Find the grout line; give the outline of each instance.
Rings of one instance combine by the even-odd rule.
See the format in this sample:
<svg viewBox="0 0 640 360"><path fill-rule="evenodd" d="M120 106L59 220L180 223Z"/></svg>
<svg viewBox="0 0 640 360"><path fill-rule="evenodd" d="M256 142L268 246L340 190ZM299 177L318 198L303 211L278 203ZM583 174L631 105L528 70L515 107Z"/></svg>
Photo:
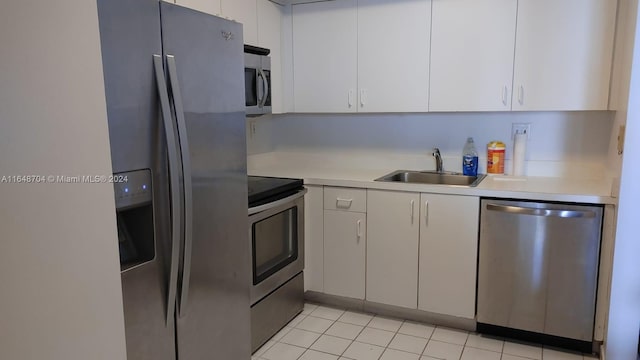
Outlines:
<svg viewBox="0 0 640 360"><path fill-rule="evenodd" d="M325 331L312 343L308 349L309 351L309 349L320 352L327 353L319 350L311 349L311 345L312 346L321 338L325 335L328 336L333 336L325 333L327 331L339 320L334 320L330 326L325 329ZM352 343L353 341L349 340L352 341L347 346L344 351L342 351L341 355L337 355L340 357L349 347ZM343 316L346 312L346 310L342 310L342 314L338 317L338 319ZM318 306L314 311L318 309L320 307ZM328 353L326 354L334 355L336 354L333 354Z"/></svg>
<svg viewBox="0 0 640 360"><path fill-rule="evenodd" d="M501 357L504 353L506 343L519 343L515 342L511 342L503 338L496 338L497 341L501 341L501 351L495 351L472 346L468 345L469 338L473 332L463 331L467 333L467 338L464 345L457 344L439 340L433 339L433 336L437 328L449 329L450 328L415 321L405 320L399 320L401 324L396 331L391 331L368 326L375 317L388 318L376 315L372 316L368 313L352 311L352 313L365 315L371 317L365 325L347 323L339 319L346 314L347 310L336 308L331 308L343 312L336 320L326 319L310 315L316 308L309 314L304 316L296 326L284 325L292 328L278 340L268 340L274 343L266 349L258 359L263 359L262 355L271 349L275 344L279 343L304 349L304 351L298 359L309 350L311 350L330 355L351 359L344 356L347 350L356 342L368 345L373 345L384 349L378 359L389 349L407 352L411 354L416 354L405 350L389 348L389 346L398 335L404 335L426 340L425 346L419 356L430 356L425 353L428 345L432 340L446 344L458 346L462 346L462 351L457 359L460 360L464 354L467 348L501 354ZM328 352L311 348L323 335L331 336L343 340L349 341L349 343L339 356ZM357 339L367 327L373 329L395 333L386 346L365 343L361 341L357 341ZM308 347L290 344L280 341L293 329L310 332L315 334L319 334L318 338ZM354 339L350 339L328 334L327 331L337 322L345 324L362 327ZM308 317L331 321L331 325L326 330L321 333L298 328L297 325ZM400 330L405 323L411 323L434 328L427 338L423 337L400 333ZM592 357L586 358L584 354L578 354L582 356L583 360L588 360ZM543 351L545 347L534 345L530 346L538 347ZM531 360L536 360L525 357L519 356L524 359ZM545 358L541 353L541 360ZM323 306L329 308L328 306Z"/></svg>

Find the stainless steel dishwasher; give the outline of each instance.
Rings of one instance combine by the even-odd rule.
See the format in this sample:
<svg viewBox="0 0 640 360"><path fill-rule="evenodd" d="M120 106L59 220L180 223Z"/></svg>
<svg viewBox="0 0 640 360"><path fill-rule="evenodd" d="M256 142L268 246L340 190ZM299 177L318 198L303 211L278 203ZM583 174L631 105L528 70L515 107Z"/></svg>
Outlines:
<svg viewBox="0 0 640 360"><path fill-rule="evenodd" d="M563 340L568 340L568 347L586 349L592 345L602 219L602 207L568 204L482 199L481 204L477 313L478 331L507 335L514 334L518 337L533 335L537 341L563 345Z"/></svg>

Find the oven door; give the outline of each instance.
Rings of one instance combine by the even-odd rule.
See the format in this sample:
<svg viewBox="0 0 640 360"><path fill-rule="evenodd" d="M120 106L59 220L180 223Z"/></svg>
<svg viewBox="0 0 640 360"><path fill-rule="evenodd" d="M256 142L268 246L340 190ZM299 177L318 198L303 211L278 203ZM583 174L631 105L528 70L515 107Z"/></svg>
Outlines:
<svg viewBox="0 0 640 360"><path fill-rule="evenodd" d="M252 305L270 293L302 271L304 267L304 195L307 190L303 189L295 194L283 199L249 209L249 236L252 253L251 259L252 273L251 301Z"/></svg>

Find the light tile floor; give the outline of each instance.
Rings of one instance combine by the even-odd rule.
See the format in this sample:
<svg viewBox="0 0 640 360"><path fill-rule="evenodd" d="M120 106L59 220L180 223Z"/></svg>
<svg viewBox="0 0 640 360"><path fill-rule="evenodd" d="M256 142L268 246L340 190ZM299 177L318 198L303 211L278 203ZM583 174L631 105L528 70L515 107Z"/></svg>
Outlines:
<svg viewBox="0 0 640 360"><path fill-rule="evenodd" d="M302 313L295 318L252 356L252 360L439 360L590 360L598 358L589 355L560 351L532 344L524 344L443 327L349 311L306 303Z"/></svg>

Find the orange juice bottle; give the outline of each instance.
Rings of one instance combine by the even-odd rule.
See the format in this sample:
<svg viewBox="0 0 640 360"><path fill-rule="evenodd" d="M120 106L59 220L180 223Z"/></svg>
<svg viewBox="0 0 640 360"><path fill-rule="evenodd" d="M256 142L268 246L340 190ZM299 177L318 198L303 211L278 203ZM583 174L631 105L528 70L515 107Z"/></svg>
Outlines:
<svg viewBox="0 0 640 360"><path fill-rule="evenodd" d="M491 141L487 146L487 174L504 174L504 167L506 146L503 142L499 141Z"/></svg>

